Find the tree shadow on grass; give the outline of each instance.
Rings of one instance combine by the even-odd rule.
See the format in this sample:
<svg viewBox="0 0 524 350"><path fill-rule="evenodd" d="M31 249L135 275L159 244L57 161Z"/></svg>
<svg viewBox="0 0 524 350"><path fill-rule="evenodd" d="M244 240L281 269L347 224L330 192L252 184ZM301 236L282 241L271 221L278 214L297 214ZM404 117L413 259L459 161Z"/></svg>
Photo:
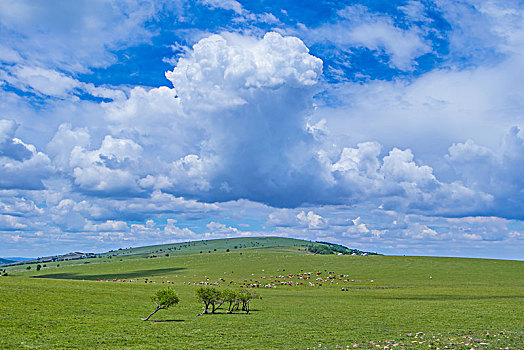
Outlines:
<svg viewBox="0 0 524 350"><path fill-rule="evenodd" d="M164 320L149 320L149 322L185 322L185 320L171 319L168 319Z"/></svg>
<svg viewBox="0 0 524 350"><path fill-rule="evenodd" d="M229 315L248 315L255 314L261 310L257 309L250 309L250 311L248 314L247 312L238 310L231 313L228 312L224 310L217 311L214 313L208 312L210 313L203 313L198 315L203 316L210 316Z"/></svg>
<svg viewBox="0 0 524 350"><path fill-rule="evenodd" d="M103 274L98 274L86 275L75 273L57 273L34 276L30 276L33 278L66 279L77 280L101 280L126 279L130 279L142 277L150 277L153 275L160 275L185 270L185 268L180 268L176 267L174 268L152 269L145 270L133 271L123 273Z"/></svg>

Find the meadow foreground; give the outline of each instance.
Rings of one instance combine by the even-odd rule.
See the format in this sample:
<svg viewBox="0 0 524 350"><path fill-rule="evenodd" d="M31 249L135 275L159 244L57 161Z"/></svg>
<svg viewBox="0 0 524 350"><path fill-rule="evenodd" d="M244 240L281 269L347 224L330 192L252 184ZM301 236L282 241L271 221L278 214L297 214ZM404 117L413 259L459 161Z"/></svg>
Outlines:
<svg viewBox="0 0 524 350"><path fill-rule="evenodd" d="M170 254L149 258L143 256L103 257L92 259L48 264L39 271L27 270L25 265L9 268L9 277L0 277L0 326L1 330L0 349L32 348L41 349L78 348L156 349L161 348L295 349L318 348L441 348L460 349L483 348L496 349L501 348L520 349L524 347L524 285L523 262L493 260L411 257L311 255L301 247L224 249ZM227 313L220 308L217 314L197 316L202 310L194 291L203 284L211 284L221 288L255 288L262 299L253 301L251 313ZM152 317L157 322L143 322L139 320L151 311L150 297L158 290L169 285L180 297L179 305Z"/></svg>

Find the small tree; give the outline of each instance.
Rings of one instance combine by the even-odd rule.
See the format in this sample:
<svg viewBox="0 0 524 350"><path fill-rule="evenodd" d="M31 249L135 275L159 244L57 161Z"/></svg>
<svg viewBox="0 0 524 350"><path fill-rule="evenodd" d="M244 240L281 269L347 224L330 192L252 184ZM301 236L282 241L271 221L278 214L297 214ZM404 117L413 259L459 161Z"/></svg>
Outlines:
<svg viewBox="0 0 524 350"><path fill-rule="evenodd" d="M228 311L226 312L231 313L237 309L240 301L239 297L239 293L234 291L230 289L225 289L222 293L222 298L224 302L229 303Z"/></svg>
<svg viewBox="0 0 524 350"><path fill-rule="evenodd" d="M207 286L209 287L199 287L196 291L196 296L198 301L203 302L205 306L204 313L208 313L209 306L211 308L211 313L215 313L216 310L221 307L224 302L222 293L214 287Z"/></svg>
<svg viewBox="0 0 524 350"><path fill-rule="evenodd" d="M238 295L239 299L242 304L242 311L245 311L248 315L250 311L250 301L253 299L260 299L260 296L255 292L243 289L238 292Z"/></svg>
<svg viewBox="0 0 524 350"><path fill-rule="evenodd" d="M157 312L162 309L166 309L179 303L179 298L174 291L170 288L165 288L167 289L158 290L155 295L151 297L152 302L156 303L156 309L148 316L144 319L141 320L146 321L153 315Z"/></svg>

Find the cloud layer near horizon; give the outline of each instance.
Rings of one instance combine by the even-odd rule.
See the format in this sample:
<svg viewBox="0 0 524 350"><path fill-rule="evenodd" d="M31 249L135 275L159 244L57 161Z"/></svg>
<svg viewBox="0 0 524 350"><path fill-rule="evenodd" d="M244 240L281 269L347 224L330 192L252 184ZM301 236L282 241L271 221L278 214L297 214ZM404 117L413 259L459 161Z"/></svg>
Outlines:
<svg viewBox="0 0 524 350"><path fill-rule="evenodd" d="M0 45L0 234L4 243L0 255L41 254L57 250L95 250L168 241L246 235L274 234L313 239L327 239L353 246L400 254L445 254L519 258L518 247L522 246L524 210L524 182L519 174L524 162L524 137L522 128L521 63L524 48L513 33L521 29L522 7L487 3L475 7L458 20L455 16L465 5L438 1L430 6L416 1L399 1L395 9L402 23L388 11L357 5L333 9L326 19L293 21L290 12L257 11L253 3L203 1L185 8L160 1L117 5L103 1L70 10L85 21L52 23L53 15L21 0L15 7L0 7L0 33L12 39ZM116 62L133 63L122 55L140 55L133 47L158 47L155 25L161 16L180 20L179 42L171 42L172 50L155 58L166 66L164 84L152 87L120 81ZM186 21L187 13L221 16L224 25L208 29ZM471 27L480 19L491 29L483 35ZM65 28L73 28L79 39L97 37L81 45ZM459 43L471 36L474 46L469 50ZM27 26L28 20L39 24L42 31L34 31ZM29 54L39 40L47 44ZM131 35L128 26L141 28ZM365 64L362 57L377 61ZM53 39L45 42L41 32ZM468 58L476 50L483 54Z"/></svg>

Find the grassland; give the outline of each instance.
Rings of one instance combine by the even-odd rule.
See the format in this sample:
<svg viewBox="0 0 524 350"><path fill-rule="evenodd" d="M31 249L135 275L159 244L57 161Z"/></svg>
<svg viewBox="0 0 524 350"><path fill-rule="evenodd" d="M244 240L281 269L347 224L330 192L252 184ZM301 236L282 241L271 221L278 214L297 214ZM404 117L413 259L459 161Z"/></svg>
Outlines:
<svg viewBox="0 0 524 350"><path fill-rule="evenodd" d="M180 349L237 349L246 348L269 349L344 348L433 348L469 349L474 348L524 348L524 263L517 261L415 257L310 255L296 242L283 247L251 246L246 239L241 249L237 241L237 249L226 248L223 242L207 243L207 251L198 247L165 252L163 248L113 256L109 254L93 259L48 264L38 272L23 265L8 268L9 277L0 277L0 349L34 348L41 349L90 348L151 349L165 348ZM277 288L256 288L262 299L253 301L253 314L224 314L197 316L201 309L194 296L195 283L203 282L227 284L234 280L233 288L256 281L267 283L272 280L292 281L303 285L282 286L275 282ZM166 286L168 281L180 296L182 302L173 309L159 312L154 318L159 322L143 322L139 320L154 310L149 298L157 290ZM300 280L295 276L311 271L315 278ZM332 276L347 276L326 281L330 271ZM152 250L163 254L151 259ZM324 282L312 281L321 277Z"/></svg>

